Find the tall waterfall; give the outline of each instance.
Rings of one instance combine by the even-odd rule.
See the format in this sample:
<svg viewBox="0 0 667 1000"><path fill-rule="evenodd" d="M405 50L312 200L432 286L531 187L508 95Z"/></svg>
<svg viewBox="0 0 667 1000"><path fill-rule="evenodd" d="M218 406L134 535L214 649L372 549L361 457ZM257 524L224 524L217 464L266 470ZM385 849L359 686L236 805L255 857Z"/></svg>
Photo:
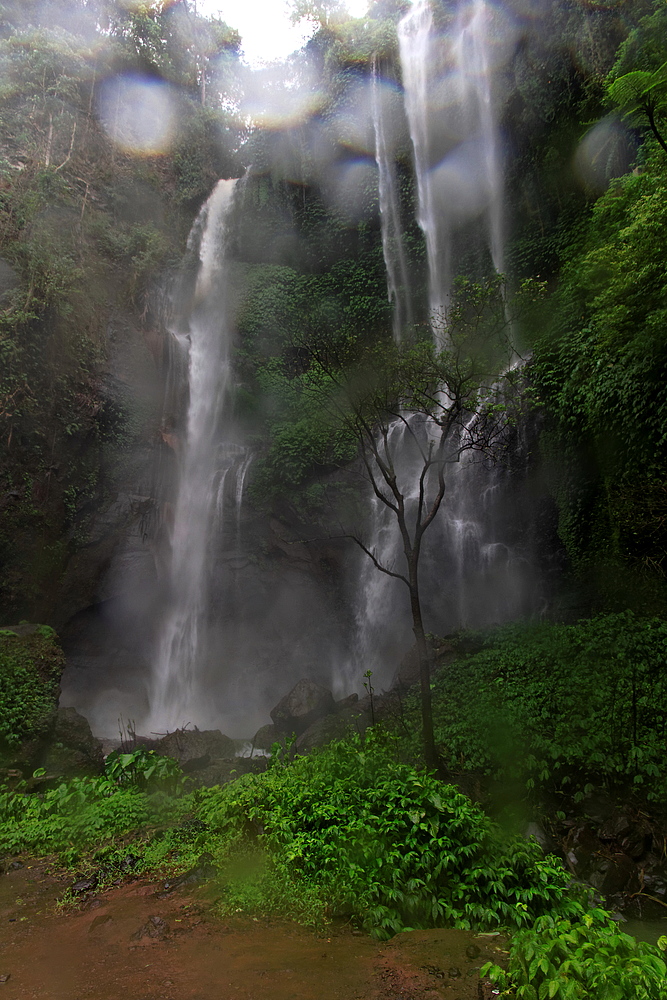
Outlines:
<svg viewBox="0 0 667 1000"><path fill-rule="evenodd" d="M493 101L491 46L493 12L484 0L461 5L447 38L435 36L430 0L419 0L397 26L407 115L413 149L418 201L417 220L425 236L429 277L429 307L436 336L443 337L445 316L449 304L454 273L454 236L457 228L476 217L483 217L492 264L498 272L504 271L503 175Z"/></svg>
<svg viewBox="0 0 667 1000"><path fill-rule="evenodd" d="M424 234L428 267L428 303L433 334L439 347L447 344L446 320L456 269L456 255L463 228L474 225L476 237L487 252L487 269L504 272L504 182L494 99L493 62L493 12L483 0L461 3L447 35L436 33L430 0L419 0L399 23L398 31L406 113L413 152L417 197L417 221ZM461 626L476 627L509 619L534 609L541 598L519 510L519 496L505 468L484 463L470 452L448 469L446 499L431 530L421 563L423 603L427 628L442 633ZM379 681L387 680L386 666L413 643L408 618L399 610L405 607L405 585L378 571L364 554L359 561L357 662L380 672ZM403 565L402 545L395 517L375 496L370 498L369 540L380 563L400 571ZM417 502L420 464L413 455L405 423L397 420L389 430L397 474L408 506ZM396 235L390 211L382 211L383 244L391 244ZM382 204L383 178L391 175L388 167L380 164L381 143L376 142ZM389 289L395 285L395 262L387 261ZM524 444L517 437L516 449L519 465Z"/></svg>
<svg viewBox="0 0 667 1000"><path fill-rule="evenodd" d="M372 71L371 103L375 140L375 155L378 171L382 245L387 277L388 301L393 304L393 331L395 340L400 341L404 331L412 322L412 312L409 289L409 276L401 223L400 209L394 152L388 139L386 124L386 110L383 106L383 93L376 59L373 59Z"/></svg>
<svg viewBox="0 0 667 1000"><path fill-rule="evenodd" d="M238 181L220 180L193 225L188 244L188 254L197 256L197 274L193 297L172 334L177 352L183 355L187 374L187 416L182 440L176 437L178 480L166 577L166 610L161 625L153 665L150 717L147 724L152 731L163 731L198 719L201 709L198 676L207 658L209 589L215 543L225 528L225 506L231 503L239 511L250 455L234 437L226 421L232 377L230 356L232 335L227 247L230 223ZM238 533L238 512L234 514L232 529Z"/></svg>

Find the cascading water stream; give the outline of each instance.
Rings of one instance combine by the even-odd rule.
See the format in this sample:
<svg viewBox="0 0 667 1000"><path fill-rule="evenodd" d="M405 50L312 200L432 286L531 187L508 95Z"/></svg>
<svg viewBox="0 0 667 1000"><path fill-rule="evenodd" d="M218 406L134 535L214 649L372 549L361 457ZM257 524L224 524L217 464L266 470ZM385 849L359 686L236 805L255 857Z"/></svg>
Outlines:
<svg viewBox="0 0 667 1000"><path fill-rule="evenodd" d="M448 36L435 34L430 0L419 0L398 25L398 31L406 113L413 150L417 197L417 220L425 238L428 266L428 302L434 339L438 348L447 345L446 321L454 276L457 231L473 219L481 219L490 262L498 274L504 269L504 187L498 128L494 109L492 12L483 0L461 5ZM438 597L427 610L435 628L448 629L505 620L523 612L530 603L531 570L520 548L508 541L508 498L503 468L476 461L472 451L448 468L446 500L431 530L429 548L421 565L428 590ZM378 669L411 641L409 627L398 611L405 599L402 584L379 572L367 557L361 556L358 595L358 660L365 668ZM403 563L402 545L395 518L381 502L372 497L369 530L376 556L383 565L400 570ZM404 421L396 421L390 431L397 474L404 487L407 507L415 501L418 481ZM391 212L382 212L383 246L394 238ZM394 285L394 263L386 254L389 289ZM389 172L385 166L380 169L380 183ZM380 168L380 141L375 143Z"/></svg>
<svg viewBox="0 0 667 1000"><path fill-rule="evenodd" d="M419 0L399 24L398 31L406 110L413 150L418 201L417 221L425 236L429 277L429 310L436 340L444 342L446 321L454 273L454 233L466 215L483 215L491 259L496 272L502 273L504 266L503 175L493 103L491 47L492 12L484 0L462 5L447 38L434 37L431 0Z"/></svg>
<svg viewBox="0 0 667 1000"><path fill-rule="evenodd" d="M467 129L476 139L479 150L479 165L483 194L487 199L486 219L490 254L495 271L504 275L505 260L504 185L497 124L493 107L492 66L489 56L492 46L492 12L484 0L474 0L471 6L459 14L454 32L454 42L452 47L453 63L460 78L463 92L462 102Z"/></svg>
<svg viewBox="0 0 667 1000"><path fill-rule="evenodd" d="M244 482L250 458L246 448L231 436L226 420L232 376L231 365L232 323L229 302L227 246L238 181L221 179L201 211L192 229L188 247L190 254L198 248L198 270L192 303L179 329L172 332L181 351L187 356L188 407L185 436L177 451L179 469L167 575L167 606L161 625L153 667L150 715L146 725L153 731L163 731L196 719L201 708L197 680L201 665L206 661L209 602L209 583L216 537L223 531L225 500L230 494L237 510L240 506ZM238 514L234 521L238 532Z"/></svg>
<svg viewBox="0 0 667 1000"><path fill-rule="evenodd" d="M393 334L396 341L400 341L405 329L412 324L412 313L409 291L409 276L401 223L394 153L388 141L377 60L373 59L372 68L371 104L375 139L375 157L378 169L380 215L383 253L387 278L388 299L393 305Z"/></svg>
<svg viewBox="0 0 667 1000"><path fill-rule="evenodd" d="M429 90L430 85L432 12L429 0L419 0L398 25L399 50L403 77L405 106L413 149L418 200L417 221L425 236L429 274L429 309L431 316L441 315L446 306L446 290L448 285L449 261L441 257L440 246L439 217L436 210L435 197L430 169Z"/></svg>

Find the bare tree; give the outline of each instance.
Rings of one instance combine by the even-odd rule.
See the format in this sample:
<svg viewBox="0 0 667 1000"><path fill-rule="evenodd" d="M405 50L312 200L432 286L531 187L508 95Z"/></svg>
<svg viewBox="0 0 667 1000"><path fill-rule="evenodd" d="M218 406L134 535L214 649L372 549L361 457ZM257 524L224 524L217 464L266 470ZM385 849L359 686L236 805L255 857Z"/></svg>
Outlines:
<svg viewBox="0 0 667 1000"><path fill-rule="evenodd" d="M374 495L396 518L404 559L401 567L383 563L371 541L356 532L347 532L381 572L402 582L408 590L413 629L419 662L423 743L426 765L437 767L431 699L431 663L422 614L419 571L424 538L447 496L448 472L468 451L494 462L506 448L509 424L515 420L522 400L518 387L522 372L508 334L524 304L535 299L535 286L525 286L509 308L499 279L484 284L464 283L447 315L437 318L439 348L430 336L406 346L387 343L355 351L342 362L340 347L323 344L309 348L318 393L326 385L326 403L358 441L363 466Z"/></svg>

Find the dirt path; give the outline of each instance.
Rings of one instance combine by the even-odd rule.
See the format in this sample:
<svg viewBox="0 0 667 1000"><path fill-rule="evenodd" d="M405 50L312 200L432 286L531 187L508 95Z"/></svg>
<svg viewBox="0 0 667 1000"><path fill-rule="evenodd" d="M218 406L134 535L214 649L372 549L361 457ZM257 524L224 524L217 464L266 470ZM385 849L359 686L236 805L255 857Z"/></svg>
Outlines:
<svg viewBox="0 0 667 1000"><path fill-rule="evenodd" d="M213 917L205 890L179 890L165 896L155 884L141 881L118 887L87 900L80 909L58 912L54 904L69 883L50 876L42 864L0 875L0 1000L237 1000L477 1000L491 991L480 987L478 969L488 958L498 958L504 942L498 938L444 930L409 932L383 944L345 928L320 936L287 923L249 921L225 923Z"/></svg>

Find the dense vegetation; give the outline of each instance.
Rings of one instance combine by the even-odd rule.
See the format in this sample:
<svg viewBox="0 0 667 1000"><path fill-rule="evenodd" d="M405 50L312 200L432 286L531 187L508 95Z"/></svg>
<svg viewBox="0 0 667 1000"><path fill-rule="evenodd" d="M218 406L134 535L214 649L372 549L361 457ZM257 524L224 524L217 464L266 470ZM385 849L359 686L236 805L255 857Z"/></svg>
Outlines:
<svg viewBox="0 0 667 1000"><path fill-rule="evenodd" d="M667 566L666 141L667 10L662 0L591 4L568 0L550 4L539 34L532 33L522 3L509 1L520 43L505 70L504 128L511 137L509 285L529 278L547 294L547 306L521 326L531 401L540 421L539 459L554 500L579 611L597 616L560 624L513 625L490 635L458 638L458 658L435 675L432 693L435 742L448 783L419 768L417 698L408 695L395 733L376 729L293 762L276 746L268 773L247 776L223 788L191 790L173 762L138 752L109 758L104 777L72 779L33 795L26 784L0 792L0 852L58 853L62 864L98 871L102 883L128 871L179 873L209 854L221 884L222 910L288 914L312 924L343 917L379 936L423 926L508 927L514 933L507 971L488 970L505 990L530 1000L556 996L664 1000L666 969L659 952L628 937L572 883L560 861L506 830L519 815L564 821L600 792L648 812L658 823L665 792L665 574ZM283 107L291 85L266 73L260 82L270 100L252 128L240 94L239 37L222 22L197 17L191 3L127 5L110 0L6 0L0 3L0 428L1 442L0 606L7 617L63 621L71 609L63 589L73 557L86 548L92 518L150 463L160 408L143 389L153 362L165 374L162 279L182 256L191 220L217 178L251 170L244 191L244 227L234 235L241 304L238 322L236 410L259 454L250 491L256 510L297 522L322 520L328 476L354 460L360 436L327 406L373 357L388 365L391 322L368 140L354 115L375 54L397 79L395 23L405 4L376 0L365 29L333 4L295 4L319 29L291 68L319 98L293 122ZM9 749L46 727L61 668L44 629L19 646L11 632L0 635L0 749ZM413 338L403 356L429 385L423 237L416 224L409 147L398 150L397 173L415 318ZM165 100L174 132L146 142L104 113L105 85L118 105L129 78L139 78ZM468 230L459 236L460 287L482 299L488 276L478 240ZM396 410L420 383L414 372L389 402ZM471 802L451 781L477 787L482 805ZM342 500L353 505L349 484L339 481ZM452 5L441 2L436 14L445 24ZM146 474L146 493L154 503L155 479Z"/></svg>
<svg viewBox="0 0 667 1000"><path fill-rule="evenodd" d="M0 630L0 762L4 763L4 758L16 751L23 741L36 742L48 732L53 723L54 707L57 701L61 676L64 664L64 656L56 641L55 632L46 625L22 630L27 634L19 635L14 631Z"/></svg>
<svg viewBox="0 0 667 1000"><path fill-rule="evenodd" d="M667 638L662 621L637 619L628 614L608 616L574 626L514 627L489 636L461 635L459 660L437 673L433 697L439 744L457 781L475 776L487 807L502 817L502 825L455 787L414 765L419 709L408 699L396 720L298 758L276 743L267 772L246 775L222 787L193 789L174 761L143 750L109 755L103 776L52 783L36 796L20 784L0 792L0 854L56 854L61 864L95 881L99 889L128 875L172 878L194 869L215 880L220 913L287 916L318 927L342 918L382 938L408 928L451 926L513 931L507 967L485 971L513 996L665 998L665 965L660 950L629 938L571 877L561 861L515 831L498 787L512 790L514 813L565 817L582 810L605 788L646 811L662 801L659 752L664 730L657 685Z"/></svg>

